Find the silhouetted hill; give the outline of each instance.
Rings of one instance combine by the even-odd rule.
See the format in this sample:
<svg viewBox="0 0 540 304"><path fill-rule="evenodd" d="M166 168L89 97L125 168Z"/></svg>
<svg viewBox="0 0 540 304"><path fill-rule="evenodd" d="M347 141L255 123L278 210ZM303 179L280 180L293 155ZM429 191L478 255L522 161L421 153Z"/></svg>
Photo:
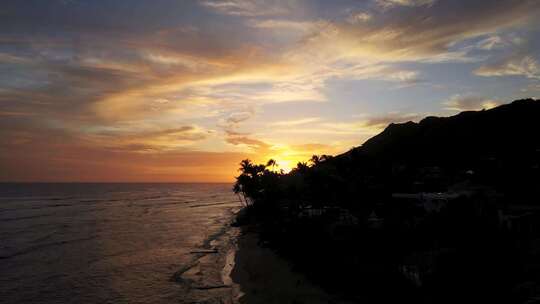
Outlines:
<svg viewBox="0 0 540 304"><path fill-rule="evenodd" d="M527 99L517 101L488 110L463 112L452 117L427 117L418 123L410 122L399 124L391 124L381 133L368 140L365 144L358 148L369 154L387 158L418 161L426 163L432 161L467 161L479 157L512 156L534 151L540 147L540 136L538 136L538 120L540 116L540 100Z"/></svg>
<svg viewBox="0 0 540 304"><path fill-rule="evenodd" d="M537 125L540 117L540 100L526 99L488 110L463 112L452 117L428 117L417 123L390 124L385 130L360 146L338 156L313 156L309 164L300 163L288 174L268 170L273 164L258 165L243 160L234 190L241 196L248 212L238 222L255 222L260 232L261 240L295 263L297 268L330 290L342 292L356 302L381 303L454 303L459 302L526 303L529 298L538 299L537 285L540 274L538 263L540 228L540 138Z"/></svg>
<svg viewBox="0 0 540 304"><path fill-rule="evenodd" d="M332 159L331 163L337 166L346 178L359 175L376 177L375 182L386 188L396 189L396 185L402 190L411 188L413 184L426 178L421 176L427 170L434 170L444 178L438 181L444 188L463 179L464 172L474 173L476 182L495 186L513 192L519 189L535 190L534 184L538 179L540 155L540 140L538 122L540 118L540 100L523 99L488 110L463 112L450 117L427 117L418 123L410 122L389 125L384 131L368 140L362 145Z"/></svg>

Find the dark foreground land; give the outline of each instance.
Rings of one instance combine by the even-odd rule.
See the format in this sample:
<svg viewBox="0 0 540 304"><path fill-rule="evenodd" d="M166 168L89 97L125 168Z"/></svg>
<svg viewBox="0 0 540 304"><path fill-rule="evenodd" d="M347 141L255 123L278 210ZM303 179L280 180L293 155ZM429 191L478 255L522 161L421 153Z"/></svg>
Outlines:
<svg viewBox="0 0 540 304"><path fill-rule="evenodd" d="M240 235L237 240L237 250L235 260L235 265L231 273L232 280L240 286L240 292L237 297L240 303L259 304L289 304L310 303L315 304L336 303L337 297L329 294L308 280L304 274L295 270L290 260L284 259L278 255L270 248L261 246L257 232L251 229L255 226L244 226Z"/></svg>
<svg viewBox="0 0 540 304"><path fill-rule="evenodd" d="M271 249L288 262L311 283L300 281L297 285L322 286L326 292L322 294L309 288L294 290L282 289L284 293L306 293L293 303L338 303L345 302L388 303L402 302L431 303L479 302L484 303L533 303L540 300L540 142L538 123L540 115L540 100L521 100L489 110L463 113L448 118L428 117L417 123L391 124L381 133L360 146L338 156L313 157L310 164L301 163L287 175L270 169L275 164L256 165L246 160L241 163L242 174L238 177L235 189L247 206L236 222L245 229L257 232L259 244ZM250 254L241 247L254 242L253 237L241 239L239 255ZM269 271L250 281L272 279L276 272ZM256 303L251 292L244 296L245 303ZM262 290L258 298L263 304L266 296ZM257 261L258 256L246 260Z"/></svg>

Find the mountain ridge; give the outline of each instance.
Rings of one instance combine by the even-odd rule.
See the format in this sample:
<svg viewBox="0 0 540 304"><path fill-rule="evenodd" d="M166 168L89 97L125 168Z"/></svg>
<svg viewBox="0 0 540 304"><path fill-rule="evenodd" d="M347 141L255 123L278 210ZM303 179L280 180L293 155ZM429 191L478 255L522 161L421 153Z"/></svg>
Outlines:
<svg viewBox="0 0 540 304"><path fill-rule="evenodd" d="M529 145L523 142L531 139L536 127L534 119L540 119L540 100L530 99L522 99L487 110L473 111L465 111L449 117L428 116L417 123L410 121L402 123L391 123L380 133L367 140L364 144L335 157L345 156L354 150L373 155L380 153L385 156L395 153L397 148L403 148L402 144L410 148L412 143L425 147L427 142L431 141L430 146L445 144L444 140L450 141L468 140L472 138L483 143L494 141L495 137L499 140L507 140L514 144L519 143ZM498 123L501 119L505 121L505 126ZM533 139L533 143L537 145L539 141ZM413 141L406 145L404 141ZM489 146L493 147L494 143Z"/></svg>

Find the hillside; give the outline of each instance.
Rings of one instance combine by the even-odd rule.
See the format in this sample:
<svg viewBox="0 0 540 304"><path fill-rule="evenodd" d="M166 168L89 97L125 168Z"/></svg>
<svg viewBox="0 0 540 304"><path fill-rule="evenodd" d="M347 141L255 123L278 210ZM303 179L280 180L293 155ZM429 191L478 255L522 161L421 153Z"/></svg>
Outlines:
<svg viewBox="0 0 540 304"><path fill-rule="evenodd" d="M495 185L515 190L530 187L532 182L538 181L538 169L540 157L540 140L538 122L540 118L540 100L527 99L517 101L488 110L463 112L451 117L426 117L418 123L410 122L389 125L384 131L368 140L363 145L334 158L333 163L341 167L353 166L353 170L346 170L345 175L356 174L384 176L394 183L410 183L425 169L435 169L446 178L446 183L458 182L464 172L474 173L477 182Z"/></svg>
<svg viewBox="0 0 540 304"><path fill-rule="evenodd" d="M415 160L444 160L451 161L456 158L467 160L486 156L510 156L520 154L525 151L532 151L540 147L540 136L538 136L538 119L540 119L540 101L531 99L520 100L488 110L463 112L451 117L426 117L418 123L410 122L399 124L391 124L381 133L370 139L359 148L369 154L376 154L382 157Z"/></svg>
<svg viewBox="0 0 540 304"><path fill-rule="evenodd" d="M488 110L465 112L449 117L428 117L416 123L391 124L383 131L360 146L338 156L314 156L309 164L301 163L287 175L269 170L270 165L256 165L245 159L241 164L241 173L233 190L243 197L247 207L245 215L239 216L238 223L253 223L259 233L260 240L294 263L299 270L330 291L345 295L351 302L386 303L406 302L417 303L457 303L461 302L524 303L529 299L538 299L537 283L540 273L538 262L540 230L539 188L540 182L540 138L537 125L540 117L540 100L520 100Z"/></svg>

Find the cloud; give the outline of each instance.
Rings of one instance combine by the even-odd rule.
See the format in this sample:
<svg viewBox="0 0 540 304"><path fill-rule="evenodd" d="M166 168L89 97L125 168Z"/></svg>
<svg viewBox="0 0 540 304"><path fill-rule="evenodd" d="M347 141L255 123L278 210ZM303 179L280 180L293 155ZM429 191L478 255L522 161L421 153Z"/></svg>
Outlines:
<svg viewBox="0 0 540 304"><path fill-rule="evenodd" d="M235 104L239 103L257 105L268 103L303 101L320 101L325 99L319 91L322 82L314 83L312 77L298 65L287 65L287 62L263 57L252 57L248 55L239 53L232 57L227 57L230 62L227 66L220 67L204 73L181 71L177 74L172 73L163 77L156 77L140 86L127 89L117 94L108 94L93 105L94 111L102 117L113 120L117 120L124 116L131 116L139 114L149 115L145 108L150 100L161 98L182 101L169 103L170 107L178 107L184 105L186 101L192 100L198 104L202 101L206 103L221 104L226 103Z"/></svg>
<svg viewBox="0 0 540 304"><path fill-rule="evenodd" d="M234 146L243 147L252 152L259 154L259 155L266 154L272 145L258 139L252 138L252 135L248 132L242 132L238 131L242 123L252 118L255 114L255 110L252 108L250 109L245 109L230 113L223 119L219 122L218 126L223 128L225 142Z"/></svg>
<svg viewBox="0 0 540 304"><path fill-rule="evenodd" d="M472 60L466 50L454 49L457 43L469 39L482 36L525 24L534 21L533 17L540 11L540 3L526 0L522 1L516 0L496 1L487 6L484 1L475 0L471 1L440 1L428 6L431 1L384 1L396 5L417 5L424 4L421 8L413 10L390 10L373 15L369 23L353 24L337 20L319 24L319 29L304 41L304 46L299 52L304 54L315 53L321 58L352 61L367 60L378 62L398 62L409 61L432 62Z"/></svg>
<svg viewBox="0 0 540 304"><path fill-rule="evenodd" d="M307 117L309 118L304 118L293 120L279 121L271 123L270 125L276 127L289 127L302 125L309 124L321 121L321 117Z"/></svg>
<svg viewBox="0 0 540 304"><path fill-rule="evenodd" d="M521 89L521 91L527 93L531 93L538 94L539 91L540 93L540 83L529 83L525 88ZM540 99L536 97L534 97L532 98L538 99Z"/></svg>
<svg viewBox="0 0 540 304"><path fill-rule="evenodd" d="M354 115L358 119L351 121L345 121L323 122L307 129L289 130L289 132L302 133L311 133L332 134L336 136L341 135L375 135L391 123L396 123L419 120L419 119L424 116L416 113L391 112L384 115Z"/></svg>
<svg viewBox="0 0 540 304"><path fill-rule="evenodd" d="M488 77L507 76L524 76L528 78L540 79L540 65L536 59L531 56L527 55L528 56L514 56L492 64L484 65L475 70L474 69L474 74L480 76Z"/></svg>
<svg viewBox="0 0 540 304"><path fill-rule="evenodd" d="M226 142L233 145L238 146L243 146L259 154L266 154L272 146L266 142L256 139L250 137L245 135L228 135L226 138Z"/></svg>
<svg viewBox="0 0 540 304"><path fill-rule="evenodd" d="M353 24L362 23L367 22L372 19L372 15L367 12L363 11L357 11L359 12L354 12L350 14L349 15L346 19L347 22Z"/></svg>
<svg viewBox="0 0 540 304"><path fill-rule="evenodd" d="M81 141L89 143L93 145L103 147L117 151L146 152L159 152L179 150L185 150L185 148L208 138L211 132L203 129L197 126L182 126L174 128L156 128L152 129L148 126L138 127L130 123L125 123L112 127L85 128L87 129L82 131L84 135L80 137Z"/></svg>
<svg viewBox="0 0 540 304"><path fill-rule="evenodd" d="M369 117L362 123L368 127L383 128L392 123L400 123L404 122L418 120L424 116L419 114L413 113L406 113L395 112L385 115Z"/></svg>
<svg viewBox="0 0 540 304"><path fill-rule="evenodd" d="M427 62L463 59L466 53L448 50L447 46L455 41L479 32L493 31L523 19L527 13L535 10L536 6L528 1L514 2L510 0L496 3L485 12L474 5L468 4L469 10L463 14L464 20L458 20L446 15L439 16L441 10L450 11L446 4L437 3L416 14L393 14L394 10L381 14L374 12L360 11L371 16L369 22L359 24L299 19L294 21L282 18L253 19L251 25L280 28L292 27L306 28L307 33L304 39L277 52L273 49L239 40L241 35L228 35L236 29L224 27L218 33L199 26L162 27L151 35L143 35L133 38L127 31L90 39L95 45L83 43L75 48L66 40L58 39L52 42L41 36L37 39L19 41L17 55L4 56L20 69L25 81L18 81L18 86L31 78L36 87L2 92L3 99L39 101L54 104L55 110L43 106L43 110L63 118L82 116L112 122L128 119L188 115L207 115L228 104L245 104L258 105L281 102L320 102L328 101L324 89L330 79L373 79L397 83L399 87L424 82L419 71L399 68L393 63L420 58ZM299 3L246 1L202 2L203 7L228 13L253 12L269 5L284 13ZM14 105L10 112L29 112L23 106ZM169 100L158 104L156 100Z"/></svg>
<svg viewBox="0 0 540 304"><path fill-rule="evenodd" d="M416 70L403 69L391 64L377 63L373 64L352 64L347 67L332 67L334 74L327 77L334 77L339 79L374 80L384 81L392 83L396 83L398 88L424 83L425 81L422 77L420 72Z"/></svg>
<svg viewBox="0 0 540 304"><path fill-rule="evenodd" d="M131 125L124 123L113 128L90 130L81 134L81 125L73 125L68 128L54 128L43 120L29 120L25 118L8 116L0 119L0 181L22 181L31 182L35 181L130 182L231 182L239 160L252 156L246 151L200 151L199 147L188 146L171 148L161 145L174 144L174 138L205 131L194 125L184 125L173 128L157 128L156 122L144 125L138 122ZM165 140L159 144L153 141L161 138Z"/></svg>
<svg viewBox="0 0 540 304"><path fill-rule="evenodd" d="M242 109L236 109L238 110L230 109L230 112L220 119L217 125L218 127L222 128L225 133L227 139L229 137L243 136L250 135L247 133L238 131L242 123L247 121L252 118L255 114L255 108L244 108Z"/></svg>
<svg viewBox="0 0 540 304"><path fill-rule="evenodd" d="M5 80L0 75L0 82L4 85L0 93L0 101L2 101L2 107L6 107L11 112L30 112L40 116L47 115L49 119L65 119L76 120L87 115L88 106L110 94L121 92L142 82L150 80L151 76L125 69L121 63L107 65L102 61L92 61L96 66L85 60L57 60L47 57L32 58L33 52L27 56L27 60L6 66L11 72L9 78ZM25 50L24 44L20 49Z"/></svg>
<svg viewBox="0 0 540 304"><path fill-rule="evenodd" d="M222 14L237 16L244 16L251 17L256 16L279 15L283 15L289 13L291 9L291 4L286 1L272 0L268 1L254 0L228 0L224 1L216 0L206 0L204 1L200 1L200 4L216 11Z"/></svg>
<svg viewBox="0 0 540 304"><path fill-rule="evenodd" d="M152 146L136 145L126 146L124 150L119 147L113 149L83 145L79 143L70 141L57 141L48 139L49 143L38 141L16 145L18 153L14 154L0 150L0 163L3 167L0 171L0 181L18 181L31 182L36 181L63 182L97 182L213 182L231 182L238 166L238 160L249 157L248 153L228 152L172 151L155 154ZM41 149L35 149L37 143ZM10 144L8 148L16 148Z"/></svg>
<svg viewBox="0 0 540 304"><path fill-rule="evenodd" d="M426 6L430 6L434 4L436 0L376 0L377 4L383 7L384 8L390 8L396 6L405 6L409 7Z"/></svg>
<svg viewBox="0 0 540 304"><path fill-rule="evenodd" d="M378 133L391 123L397 123L409 121L417 121L425 115L414 113L390 112L383 115L354 115L355 120L329 121L315 121L304 124L297 124L292 128L279 128L273 129L274 133L293 134L301 134L305 137L313 135L325 137L330 136L334 139L342 138L343 139L349 139L352 135L354 139L350 146L357 144L371 136ZM282 124L286 126L287 121Z"/></svg>
<svg viewBox="0 0 540 304"><path fill-rule="evenodd" d="M457 94L452 96L448 101L442 102L446 110L459 111L469 111L476 110L489 109L495 107L501 103L495 100L473 95L461 95Z"/></svg>
<svg viewBox="0 0 540 304"><path fill-rule="evenodd" d="M306 21L296 21L281 19L270 19L260 20L254 19L256 20L252 20L247 24L255 28L269 29L276 30L295 30L303 32L308 32L312 30L316 26L316 22Z"/></svg>
<svg viewBox="0 0 540 304"><path fill-rule="evenodd" d="M491 50L501 48L505 46L506 42L498 35L492 35L482 40L477 43L477 48L484 50Z"/></svg>
<svg viewBox="0 0 540 304"><path fill-rule="evenodd" d="M156 64L168 67L179 66L184 67L190 71L199 72L210 69L216 66L216 63L199 57L186 54L171 52L162 51L147 51L142 53L141 57L146 60L151 64Z"/></svg>
<svg viewBox="0 0 540 304"><path fill-rule="evenodd" d="M232 113L227 117L226 122L230 124L237 124L241 122L245 121L253 117L254 113L253 111L245 111L241 112L236 112Z"/></svg>

